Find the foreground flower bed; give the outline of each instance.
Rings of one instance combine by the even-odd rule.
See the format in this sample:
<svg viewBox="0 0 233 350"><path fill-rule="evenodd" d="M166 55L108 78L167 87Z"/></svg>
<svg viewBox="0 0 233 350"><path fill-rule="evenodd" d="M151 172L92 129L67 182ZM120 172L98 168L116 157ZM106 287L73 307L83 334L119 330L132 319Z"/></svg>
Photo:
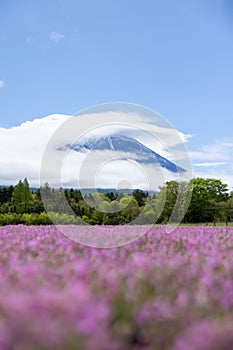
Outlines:
<svg viewBox="0 0 233 350"><path fill-rule="evenodd" d="M165 349L178 350L229 350L233 348L233 227L180 227L168 234L165 230L165 226L155 226L144 236L135 242L119 248L99 249L82 246L68 239L51 226L32 227L20 226L0 226L0 349L35 350L53 349L122 350L138 349L147 350ZM120 232L125 229L121 225Z"/></svg>

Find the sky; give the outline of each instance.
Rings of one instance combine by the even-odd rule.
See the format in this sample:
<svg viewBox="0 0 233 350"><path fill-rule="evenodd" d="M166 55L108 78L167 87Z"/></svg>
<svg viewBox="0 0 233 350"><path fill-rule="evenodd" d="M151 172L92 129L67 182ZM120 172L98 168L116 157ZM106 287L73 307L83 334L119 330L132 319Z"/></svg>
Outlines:
<svg viewBox="0 0 233 350"><path fill-rule="evenodd" d="M23 172L27 158L22 150L14 145L24 142L21 136L28 127L31 134L39 136L43 129L44 121L53 121L54 128L64 120L52 116L72 115L91 106L112 102L127 102L141 105L161 113L182 135L190 135L186 144L191 159L195 176L212 177L220 178L232 188L233 184L233 137L232 133L233 99L233 4L231 0L94 0L23 0L19 1L8 0L0 2L0 177L0 183L7 176L13 183L23 176ZM25 144L30 151L38 147L26 133ZM6 165L6 157L10 163ZM17 166L12 166L17 160Z"/></svg>

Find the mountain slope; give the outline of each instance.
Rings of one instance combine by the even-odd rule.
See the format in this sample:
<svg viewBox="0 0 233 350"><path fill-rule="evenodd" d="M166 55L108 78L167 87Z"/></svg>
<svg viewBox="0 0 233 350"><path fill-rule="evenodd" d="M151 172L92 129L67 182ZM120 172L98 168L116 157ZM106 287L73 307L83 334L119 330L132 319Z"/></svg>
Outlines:
<svg viewBox="0 0 233 350"><path fill-rule="evenodd" d="M68 145L65 147L78 152L93 151L93 150L106 151L111 151L120 152L125 154L125 159L129 159L129 154L131 154L136 161L143 164L157 164L173 173L184 172L185 170L174 163L163 157L138 141L129 137L123 136L111 136L98 139L92 139L83 144L78 144Z"/></svg>

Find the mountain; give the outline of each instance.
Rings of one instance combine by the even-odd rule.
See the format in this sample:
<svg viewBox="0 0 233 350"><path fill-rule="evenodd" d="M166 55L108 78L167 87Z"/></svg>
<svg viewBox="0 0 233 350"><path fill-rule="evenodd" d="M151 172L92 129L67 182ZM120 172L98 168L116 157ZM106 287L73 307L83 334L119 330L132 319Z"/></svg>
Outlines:
<svg viewBox="0 0 233 350"><path fill-rule="evenodd" d="M110 151L121 152L123 157L120 159L133 159L140 163L144 164L153 165L157 164L173 173L184 172L186 171L174 163L163 157L149 148L138 141L129 137L125 136L110 136L108 137L104 137L97 139L91 139L84 143L78 143L71 145L67 145L64 147L60 147L59 150L63 150L68 148L78 152L82 152L95 150L104 151Z"/></svg>

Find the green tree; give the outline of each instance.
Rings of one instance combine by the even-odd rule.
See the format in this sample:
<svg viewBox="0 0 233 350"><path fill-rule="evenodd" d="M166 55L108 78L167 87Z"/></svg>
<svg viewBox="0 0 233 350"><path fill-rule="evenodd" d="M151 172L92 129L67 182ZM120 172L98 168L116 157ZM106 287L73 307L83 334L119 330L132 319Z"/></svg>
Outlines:
<svg viewBox="0 0 233 350"><path fill-rule="evenodd" d="M148 197L148 192L144 192L144 191L137 189L133 191L133 195L134 197L137 201L139 206L141 207L145 205L146 198Z"/></svg>
<svg viewBox="0 0 233 350"><path fill-rule="evenodd" d="M227 201L229 196L228 193L228 188L226 184L223 184L221 180L212 178L206 178L208 179L200 178L195 178L190 181L190 183L192 186L192 199L186 214L186 221L195 223L200 222L206 222L208 221L215 222L219 214L219 207L218 203Z"/></svg>
<svg viewBox="0 0 233 350"><path fill-rule="evenodd" d="M233 193L231 193L227 201L225 202L220 202L216 205L218 205L219 215L221 221L225 221L225 222L227 226L229 222L233 221Z"/></svg>
<svg viewBox="0 0 233 350"><path fill-rule="evenodd" d="M178 223L182 221L186 210L189 203L190 193L189 184L184 181L177 181L173 180L171 181L167 181L164 186L161 187L159 192L156 196L154 200L155 204L156 217L158 218L158 222L163 222L165 223L170 222L174 222Z"/></svg>
<svg viewBox="0 0 233 350"><path fill-rule="evenodd" d="M30 211L30 207L32 203L32 195L27 178L25 178L24 181L20 180L16 186L14 188L11 199L11 203L14 211L17 213L26 213Z"/></svg>
<svg viewBox="0 0 233 350"><path fill-rule="evenodd" d="M120 221L127 223L129 223L138 217L141 211L141 210L135 197L128 195L126 195L120 199L120 205L125 209L122 209L120 215L122 220Z"/></svg>
<svg viewBox="0 0 233 350"><path fill-rule="evenodd" d="M12 194L14 189L13 185L8 187L4 187L0 188L0 205L6 203L10 203Z"/></svg>

